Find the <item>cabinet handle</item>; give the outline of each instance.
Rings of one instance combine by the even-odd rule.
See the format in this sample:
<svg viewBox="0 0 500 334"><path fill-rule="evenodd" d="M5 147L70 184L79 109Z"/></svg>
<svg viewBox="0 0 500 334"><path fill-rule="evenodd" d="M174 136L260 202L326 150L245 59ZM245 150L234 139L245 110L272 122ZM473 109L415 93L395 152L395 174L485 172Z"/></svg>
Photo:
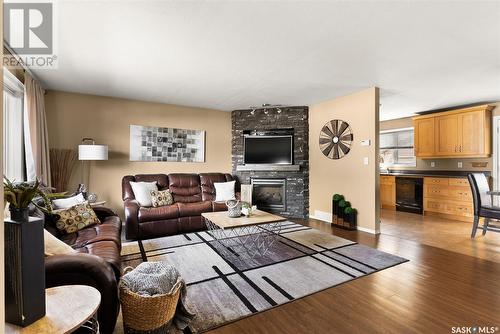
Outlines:
<svg viewBox="0 0 500 334"><path fill-rule="evenodd" d="M457 145L455 145L455 152L457 152Z"/></svg>
<svg viewBox="0 0 500 334"><path fill-rule="evenodd" d="M459 151L462 152L462 146L460 144L459 149Z"/></svg>

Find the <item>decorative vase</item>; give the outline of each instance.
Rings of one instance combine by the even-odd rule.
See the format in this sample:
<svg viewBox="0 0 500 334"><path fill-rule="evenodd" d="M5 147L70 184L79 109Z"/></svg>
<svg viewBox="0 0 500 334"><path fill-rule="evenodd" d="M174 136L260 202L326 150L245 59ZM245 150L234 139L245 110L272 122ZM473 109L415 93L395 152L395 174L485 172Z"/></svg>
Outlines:
<svg viewBox="0 0 500 334"><path fill-rule="evenodd" d="M28 222L29 220L29 208L16 208L11 205L9 205L10 217L11 220L17 222Z"/></svg>
<svg viewBox="0 0 500 334"><path fill-rule="evenodd" d="M241 216L242 212L242 206L241 201L237 200L228 200L227 202L226 200L226 205L228 208L228 216L231 218L236 218Z"/></svg>
<svg viewBox="0 0 500 334"><path fill-rule="evenodd" d="M4 226L5 244L5 317L7 322L24 327L29 325L44 316L46 311L45 298L45 277L44 254L44 224L43 219L32 217L25 221L21 221L5 220Z"/></svg>

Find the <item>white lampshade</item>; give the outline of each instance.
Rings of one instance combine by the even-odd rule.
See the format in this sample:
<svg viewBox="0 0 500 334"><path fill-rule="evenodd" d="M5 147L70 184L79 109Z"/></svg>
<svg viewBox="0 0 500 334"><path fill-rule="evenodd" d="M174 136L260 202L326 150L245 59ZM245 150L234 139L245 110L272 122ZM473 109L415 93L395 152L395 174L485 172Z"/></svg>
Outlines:
<svg viewBox="0 0 500 334"><path fill-rule="evenodd" d="M106 145L80 145L78 146L79 156L79 160L108 160L108 146Z"/></svg>

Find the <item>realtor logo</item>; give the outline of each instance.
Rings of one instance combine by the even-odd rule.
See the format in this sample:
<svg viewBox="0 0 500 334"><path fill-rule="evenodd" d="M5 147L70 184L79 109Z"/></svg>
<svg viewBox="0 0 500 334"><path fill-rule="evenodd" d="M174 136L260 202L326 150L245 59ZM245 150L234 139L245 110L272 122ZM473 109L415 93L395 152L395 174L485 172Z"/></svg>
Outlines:
<svg viewBox="0 0 500 334"><path fill-rule="evenodd" d="M19 55L49 55L53 53L53 3L41 3L4 3L4 38L10 47Z"/></svg>

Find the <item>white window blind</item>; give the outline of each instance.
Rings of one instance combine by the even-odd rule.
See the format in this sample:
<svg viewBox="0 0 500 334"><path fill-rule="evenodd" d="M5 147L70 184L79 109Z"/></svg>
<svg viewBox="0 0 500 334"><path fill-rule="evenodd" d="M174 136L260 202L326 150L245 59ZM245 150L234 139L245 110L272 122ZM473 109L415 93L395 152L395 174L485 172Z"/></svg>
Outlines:
<svg viewBox="0 0 500 334"><path fill-rule="evenodd" d="M4 159L3 161L4 175L11 180L21 181L25 181L24 151L23 128L23 108L24 86L18 79L7 70L4 70L3 105L3 149Z"/></svg>
<svg viewBox="0 0 500 334"><path fill-rule="evenodd" d="M413 128L405 128L407 129L402 129L386 131L380 133L380 157L381 167L385 168L389 167L400 166L416 167L416 158L414 152L414 132Z"/></svg>

